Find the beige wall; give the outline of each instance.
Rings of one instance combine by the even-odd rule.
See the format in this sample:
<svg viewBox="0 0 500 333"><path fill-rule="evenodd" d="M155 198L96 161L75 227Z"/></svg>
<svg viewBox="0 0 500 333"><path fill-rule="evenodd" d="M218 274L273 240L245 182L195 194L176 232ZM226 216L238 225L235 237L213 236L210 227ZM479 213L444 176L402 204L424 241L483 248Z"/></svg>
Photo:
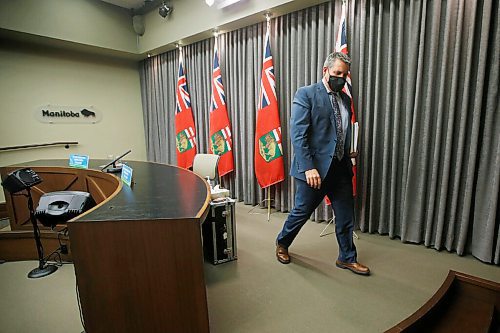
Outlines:
<svg viewBox="0 0 500 333"><path fill-rule="evenodd" d="M132 53L137 53L137 42L136 35L133 29L131 16L128 10L95 0L0 0L0 28L23 33L45 37L60 41L74 42L80 44Z"/></svg>
<svg viewBox="0 0 500 333"><path fill-rule="evenodd" d="M13 152L0 152L0 165L5 165L43 158L68 158L70 153L87 154L92 158L107 158L110 154L117 155L131 148L129 159L146 160L145 144L139 74L136 62L129 62L59 50L49 50L45 48L28 47L18 44L0 46L0 147L60 141L78 141L79 145L68 150L61 147L32 149ZM96 124L46 124L37 121L33 114L35 108L46 104L68 106L81 106L92 105L103 113L103 120ZM1 191L0 202L5 200Z"/></svg>
<svg viewBox="0 0 500 333"><path fill-rule="evenodd" d="M173 5L174 11L165 19L160 16L156 8L144 15L145 31L144 36L137 36L133 29L131 12L125 9L97 0L0 0L0 33L16 32L19 39L21 34L31 37L41 36L45 43L70 44L64 46L75 49L86 47L96 52L107 52L116 56L125 56L137 59L144 59L149 51L156 54L175 48L175 43L188 44L210 37L213 29L218 28L222 33L259 22L265 21L264 13L270 12L275 16L317 4L328 0L245 0L219 10L216 5L208 7L203 0L172 0L167 2Z"/></svg>
<svg viewBox="0 0 500 333"><path fill-rule="evenodd" d="M255 0L249 0L243 1L222 9L218 9L216 5L210 7L206 5L204 0L184 0L180 1L170 1L174 8L173 12L165 19L160 16L156 10L145 15L145 34L139 38L139 52L142 53L152 50L163 50L163 46L187 39L188 43L193 41L189 38L201 32L210 32L202 37L205 38L211 37L211 32L215 27L222 31L235 29L261 21L265 21L264 13L271 8L276 8L280 6L293 5L293 8L300 8L309 6L321 1L315 1L269 0L265 1ZM281 11L276 9L271 11L275 13ZM250 17L256 13L256 17ZM202 38L194 38L194 40L198 40Z"/></svg>

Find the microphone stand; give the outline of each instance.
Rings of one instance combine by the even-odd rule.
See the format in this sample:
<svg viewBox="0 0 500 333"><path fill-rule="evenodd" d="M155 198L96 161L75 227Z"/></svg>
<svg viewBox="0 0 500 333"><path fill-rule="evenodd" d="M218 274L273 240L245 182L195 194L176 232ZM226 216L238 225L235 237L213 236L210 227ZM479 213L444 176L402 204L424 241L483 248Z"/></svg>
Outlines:
<svg viewBox="0 0 500 333"><path fill-rule="evenodd" d="M51 274L57 270L57 266L51 265L46 265L43 255L43 247L40 238L40 233L36 219L33 204L30 188L28 186L27 190L28 196L27 194L28 200L28 206L30 214L30 219L33 226L35 240L38 254L39 262L39 266L28 273L28 278L38 278L46 276Z"/></svg>

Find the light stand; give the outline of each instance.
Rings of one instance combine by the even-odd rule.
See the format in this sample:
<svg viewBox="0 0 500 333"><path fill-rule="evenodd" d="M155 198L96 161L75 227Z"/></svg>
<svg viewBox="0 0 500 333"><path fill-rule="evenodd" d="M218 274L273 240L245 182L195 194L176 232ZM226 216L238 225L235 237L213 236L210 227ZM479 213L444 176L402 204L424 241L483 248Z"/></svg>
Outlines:
<svg viewBox="0 0 500 333"><path fill-rule="evenodd" d="M27 191L28 205L30 215L30 219L33 226L34 234L39 260L39 266L28 273L28 278L40 278L49 275L57 270L57 267L52 265L46 265L46 262L43 256L43 247L40 238L40 233L37 222L33 205L33 201L30 189L33 186L42 182L42 179L32 170L28 168L25 168L16 170L8 174L1 184L5 189L13 195L18 192L25 190Z"/></svg>
<svg viewBox="0 0 500 333"><path fill-rule="evenodd" d="M36 219L33 204L30 188L27 188L28 206L30 214L30 219L33 226L34 234L39 260L39 266L28 273L28 278L38 278L46 276L51 274L56 271L58 267L53 265L46 265L43 254L43 247L40 238L40 233Z"/></svg>

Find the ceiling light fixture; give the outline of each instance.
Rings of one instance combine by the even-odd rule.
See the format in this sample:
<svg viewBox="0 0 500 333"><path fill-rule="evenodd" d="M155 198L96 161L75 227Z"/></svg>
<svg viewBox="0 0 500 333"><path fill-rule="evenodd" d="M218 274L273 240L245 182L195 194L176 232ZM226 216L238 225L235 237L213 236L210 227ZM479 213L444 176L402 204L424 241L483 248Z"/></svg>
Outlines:
<svg viewBox="0 0 500 333"><path fill-rule="evenodd" d="M172 12L174 8L173 7L168 5L164 2L163 2L161 6L158 9L159 15L164 18L166 18Z"/></svg>

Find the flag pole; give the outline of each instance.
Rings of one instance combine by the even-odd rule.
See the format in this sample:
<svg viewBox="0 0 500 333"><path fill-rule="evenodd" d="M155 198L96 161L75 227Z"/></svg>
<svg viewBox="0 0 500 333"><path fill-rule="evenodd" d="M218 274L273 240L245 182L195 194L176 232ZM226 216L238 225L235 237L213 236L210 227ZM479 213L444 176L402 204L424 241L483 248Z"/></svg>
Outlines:
<svg viewBox="0 0 500 333"><path fill-rule="evenodd" d="M271 185L267 187L267 196L268 208L267 221L270 222L271 208L271 202L270 193L270 189L272 185ZM265 14L267 26L267 30L269 33L270 27L270 23L271 15L269 12Z"/></svg>
<svg viewBox="0 0 500 333"><path fill-rule="evenodd" d="M271 186L268 186L267 191L268 210L267 221L270 222L271 209L271 205L270 190Z"/></svg>
<svg viewBox="0 0 500 333"><path fill-rule="evenodd" d="M261 189L259 197L264 189L264 199L262 200L247 213L251 214L256 208L265 209L267 205L267 221L270 222L271 208L271 186L276 183L284 180L283 152L281 144L281 130L275 84L274 67L272 59L270 40L270 33L271 27L270 23L271 13L265 12L267 27L264 40L262 76L261 78L256 123L254 159L255 165L255 174ZM272 162L275 158L280 160ZM265 214L263 212L252 214Z"/></svg>

